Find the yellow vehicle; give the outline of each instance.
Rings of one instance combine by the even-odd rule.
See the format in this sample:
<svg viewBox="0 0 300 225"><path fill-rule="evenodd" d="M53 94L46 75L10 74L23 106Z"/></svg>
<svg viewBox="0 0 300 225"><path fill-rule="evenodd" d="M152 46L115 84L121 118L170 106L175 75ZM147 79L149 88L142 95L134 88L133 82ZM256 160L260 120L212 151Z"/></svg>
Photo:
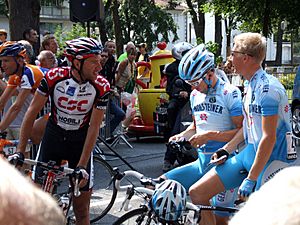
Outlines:
<svg viewBox="0 0 300 225"><path fill-rule="evenodd" d="M138 137L141 136L155 135L154 129L153 112L155 112L157 106L159 106L162 100L169 99L165 89L166 81L166 76L163 72L165 65L170 63L175 60L172 55L170 51L164 49L166 48L166 42L160 42L157 46L160 50L156 51L150 58L150 62L138 62L136 66L147 66L150 70L150 78L142 79L136 83L144 82L143 88L139 92L138 97L139 109L141 114L141 118L135 118L131 125L128 127L128 131Z"/></svg>

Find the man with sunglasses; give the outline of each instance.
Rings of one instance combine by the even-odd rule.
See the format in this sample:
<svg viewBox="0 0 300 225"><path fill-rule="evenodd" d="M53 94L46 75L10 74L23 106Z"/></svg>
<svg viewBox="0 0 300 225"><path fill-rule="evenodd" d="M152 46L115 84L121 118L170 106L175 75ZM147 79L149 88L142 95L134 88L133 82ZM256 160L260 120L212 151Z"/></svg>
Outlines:
<svg viewBox="0 0 300 225"><path fill-rule="evenodd" d="M209 199L221 191L239 187L238 193L241 200L246 200L251 193L259 189L262 185L273 177L278 172L294 161L297 155L293 145L291 131L290 116L290 112L287 94L285 89L275 77L266 73L261 66L266 53L266 39L261 34L255 33L244 33L236 36L234 40L234 45L231 56L236 72L242 75L249 83L246 94L244 97L243 111L244 117L243 124L243 128L239 130L233 139L222 147L213 155L212 159L217 160L224 155L228 155L236 150L239 143L245 141L247 145L240 153L231 158L219 161L215 169L210 171L195 184L191 187L189 193L194 204L209 204ZM202 217L201 224L212 225L216 225L213 215L209 212L202 212Z"/></svg>
<svg viewBox="0 0 300 225"><path fill-rule="evenodd" d="M182 58L179 65L179 74L181 78L191 85L193 90L190 96L190 102L192 111L193 123L184 131L170 138L170 140L179 141L183 139L188 140L198 151L198 159L191 163L174 169L162 175L162 179L172 179L181 183L187 190L205 174L211 168L210 164L210 160L213 153L233 138L236 133L242 126L242 105L241 94L238 88L218 78L215 72L214 63L214 55L206 50L204 45L202 44L187 52ZM214 204L221 206L233 206L235 198L235 191L231 190L226 192L221 193L214 198ZM230 214L222 213L217 213L218 224L226 224Z"/></svg>

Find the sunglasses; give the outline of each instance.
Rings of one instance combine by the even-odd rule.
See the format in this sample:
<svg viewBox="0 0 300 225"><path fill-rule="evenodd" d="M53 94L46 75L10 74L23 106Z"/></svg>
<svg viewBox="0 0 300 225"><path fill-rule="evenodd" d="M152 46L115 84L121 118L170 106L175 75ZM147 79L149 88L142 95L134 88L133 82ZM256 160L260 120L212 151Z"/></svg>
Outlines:
<svg viewBox="0 0 300 225"><path fill-rule="evenodd" d="M108 55L101 55L102 58L108 58Z"/></svg>
<svg viewBox="0 0 300 225"><path fill-rule="evenodd" d="M194 87L196 87L200 85L200 83L204 80L201 78L199 79L198 79L194 81L186 81L188 84Z"/></svg>
<svg viewBox="0 0 300 225"><path fill-rule="evenodd" d="M231 51L231 56L234 56L234 53L240 54L247 55L251 57L253 57L253 55L243 52L239 51Z"/></svg>

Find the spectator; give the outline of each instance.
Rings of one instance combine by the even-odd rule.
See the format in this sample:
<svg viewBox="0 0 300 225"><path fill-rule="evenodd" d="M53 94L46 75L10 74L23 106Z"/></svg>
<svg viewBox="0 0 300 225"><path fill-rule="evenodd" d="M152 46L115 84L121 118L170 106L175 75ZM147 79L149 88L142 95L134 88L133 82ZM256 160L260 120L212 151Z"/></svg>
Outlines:
<svg viewBox="0 0 300 225"><path fill-rule="evenodd" d="M127 55L127 58L120 62L118 66L116 78L116 86L120 92L125 91L131 94L133 92L135 85L135 81L136 77L135 72L136 74L136 66L134 61L136 56L136 51L135 47L133 48L129 48L129 51Z"/></svg>
<svg viewBox="0 0 300 225"><path fill-rule="evenodd" d="M32 46L28 41L24 40L21 40L17 42L21 44L22 44L26 50L26 53L24 58L26 63L29 63L30 65L31 60L34 56L34 52Z"/></svg>
<svg viewBox="0 0 300 225"><path fill-rule="evenodd" d="M37 58L38 59L37 61L39 66L45 68L50 69L56 67L57 67L57 60L55 56L52 51L46 50L42 50L44 51L41 51Z"/></svg>
<svg viewBox="0 0 300 225"><path fill-rule="evenodd" d="M106 63L105 64L104 68L105 74L103 74L106 79L108 80L111 85L111 87L115 86L115 77L117 64L115 56L115 53L116 45L114 41L113 41L110 40L105 43L105 48L109 49L108 50L108 58Z"/></svg>
<svg viewBox="0 0 300 225"><path fill-rule="evenodd" d="M150 61L149 56L149 54L147 52L147 45L146 43L142 43L138 45L138 50L135 62L142 62L140 61L148 62ZM150 72L149 68L148 68L144 66L140 66L138 69L138 78L149 78L150 76Z"/></svg>
<svg viewBox="0 0 300 225"><path fill-rule="evenodd" d="M37 31L32 28L30 28L26 29L23 33L23 39L29 42L33 48L34 50L34 54L32 58L31 59L30 64L35 64L36 55L38 54L38 49L35 47L37 47L36 44L38 44L39 39L39 35L38 35Z"/></svg>
<svg viewBox="0 0 300 225"><path fill-rule="evenodd" d="M128 58L129 53L133 51L132 50L133 48L136 52L136 48L133 42L129 41L131 42L128 42L126 46L125 51L124 53L120 55L117 61L120 62L121 62L127 58Z"/></svg>
<svg viewBox="0 0 300 225"><path fill-rule="evenodd" d="M122 121L125 119L125 113L121 108L118 103L115 102L115 99L111 98L110 97L109 104L109 109L110 115L108 115L110 118L109 126L109 130L110 138L106 141L111 142L115 139L114 138L113 133L120 123ZM105 67L106 64L108 60L109 54L109 49L105 47L102 52L101 55L101 64L103 69L101 70L100 74L104 77L106 78L106 74L108 73L107 69L110 67ZM119 96L114 96L117 97Z"/></svg>
<svg viewBox="0 0 300 225"><path fill-rule="evenodd" d="M63 214L57 203L49 194L44 192L28 181L28 180L21 176L19 172L0 157L0 220L2 225L15 225L19 224L26 225L61 225L65 224Z"/></svg>
<svg viewBox="0 0 300 225"><path fill-rule="evenodd" d="M47 34L49 35L45 35L42 40L40 51L46 50L50 50L54 54L56 54L58 50L58 46L59 47L56 39L53 35Z"/></svg>
<svg viewBox="0 0 300 225"><path fill-rule="evenodd" d="M7 41L7 31L4 29L0 29L0 42L1 42L3 43Z"/></svg>

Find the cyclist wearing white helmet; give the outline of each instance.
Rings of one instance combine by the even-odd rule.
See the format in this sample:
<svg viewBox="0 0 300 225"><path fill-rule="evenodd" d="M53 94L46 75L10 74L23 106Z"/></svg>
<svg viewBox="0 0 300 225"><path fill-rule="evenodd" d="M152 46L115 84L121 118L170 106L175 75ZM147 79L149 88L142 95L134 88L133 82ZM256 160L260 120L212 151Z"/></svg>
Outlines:
<svg viewBox="0 0 300 225"><path fill-rule="evenodd" d="M192 111L193 123L187 129L180 133L171 137L170 140L179 141L183 139L188 140L198 151L198 159L191 163L174 169L162 175L162 179L171 179L180 182L187 190L205 174L211 168L208 167L212 154L226 143L232 139L236 133L241 128L243 119L242 112L242 105L241 94L238 88L218 78L214 71L214 55L206 50L203 44L192 49L184 55L179 64L179 74L182 79L192 86L193 90L190 96L190 102ZM235 196L233 190L216 196L214 200L216 205L233 206ZM217 213L220 224L226 224L229 215L225 213Z"/></svg>
<svg viewBox="0 0 300 225"><path fill-rule="evenodd" d="M172 49L172 56L177 60L165 66L164 72L167 76L167 82L166 91L169 96L169 101L167 110L168 116L168 130L165 136L168 138L171 136L180 132L180 127L181 117L180 119L181 110L186 104L189 100L189 96L191 92L191 87L180 78L178 72L178 67L181 59L184 54L194 47L186 42L181 42L174 45ZM166 172L173 168L173 166L177 158L176 154L168 146L164 158L163 172Z"/></svg>
<svg viewBox="0 0 300 225"><path fill-rule="evenodd" d="M71 63L71 67L54 68L48 71L41 83L24 119L21 130L20 137L20 142L18 146L18 156L22 157L34 119L47 100L49 95L51 98L51 112L40 148L39 156L39 160L45 162L52 160L59 164L62 159L68 160L69 167L74 168L76 173L82 177L79 185L82 191L80 197L74 197L74 210L76 218L76 224L85 225L89 224L89 201L91 193L92 183L89 179L91 172L91 153L97 137L107 104L110 87L108 82L97 73L102 69L100 63L102 47L96 40L89 38L79 38L66 42L65 55ZM38 174L42 171L38 170Z"/></svg>

